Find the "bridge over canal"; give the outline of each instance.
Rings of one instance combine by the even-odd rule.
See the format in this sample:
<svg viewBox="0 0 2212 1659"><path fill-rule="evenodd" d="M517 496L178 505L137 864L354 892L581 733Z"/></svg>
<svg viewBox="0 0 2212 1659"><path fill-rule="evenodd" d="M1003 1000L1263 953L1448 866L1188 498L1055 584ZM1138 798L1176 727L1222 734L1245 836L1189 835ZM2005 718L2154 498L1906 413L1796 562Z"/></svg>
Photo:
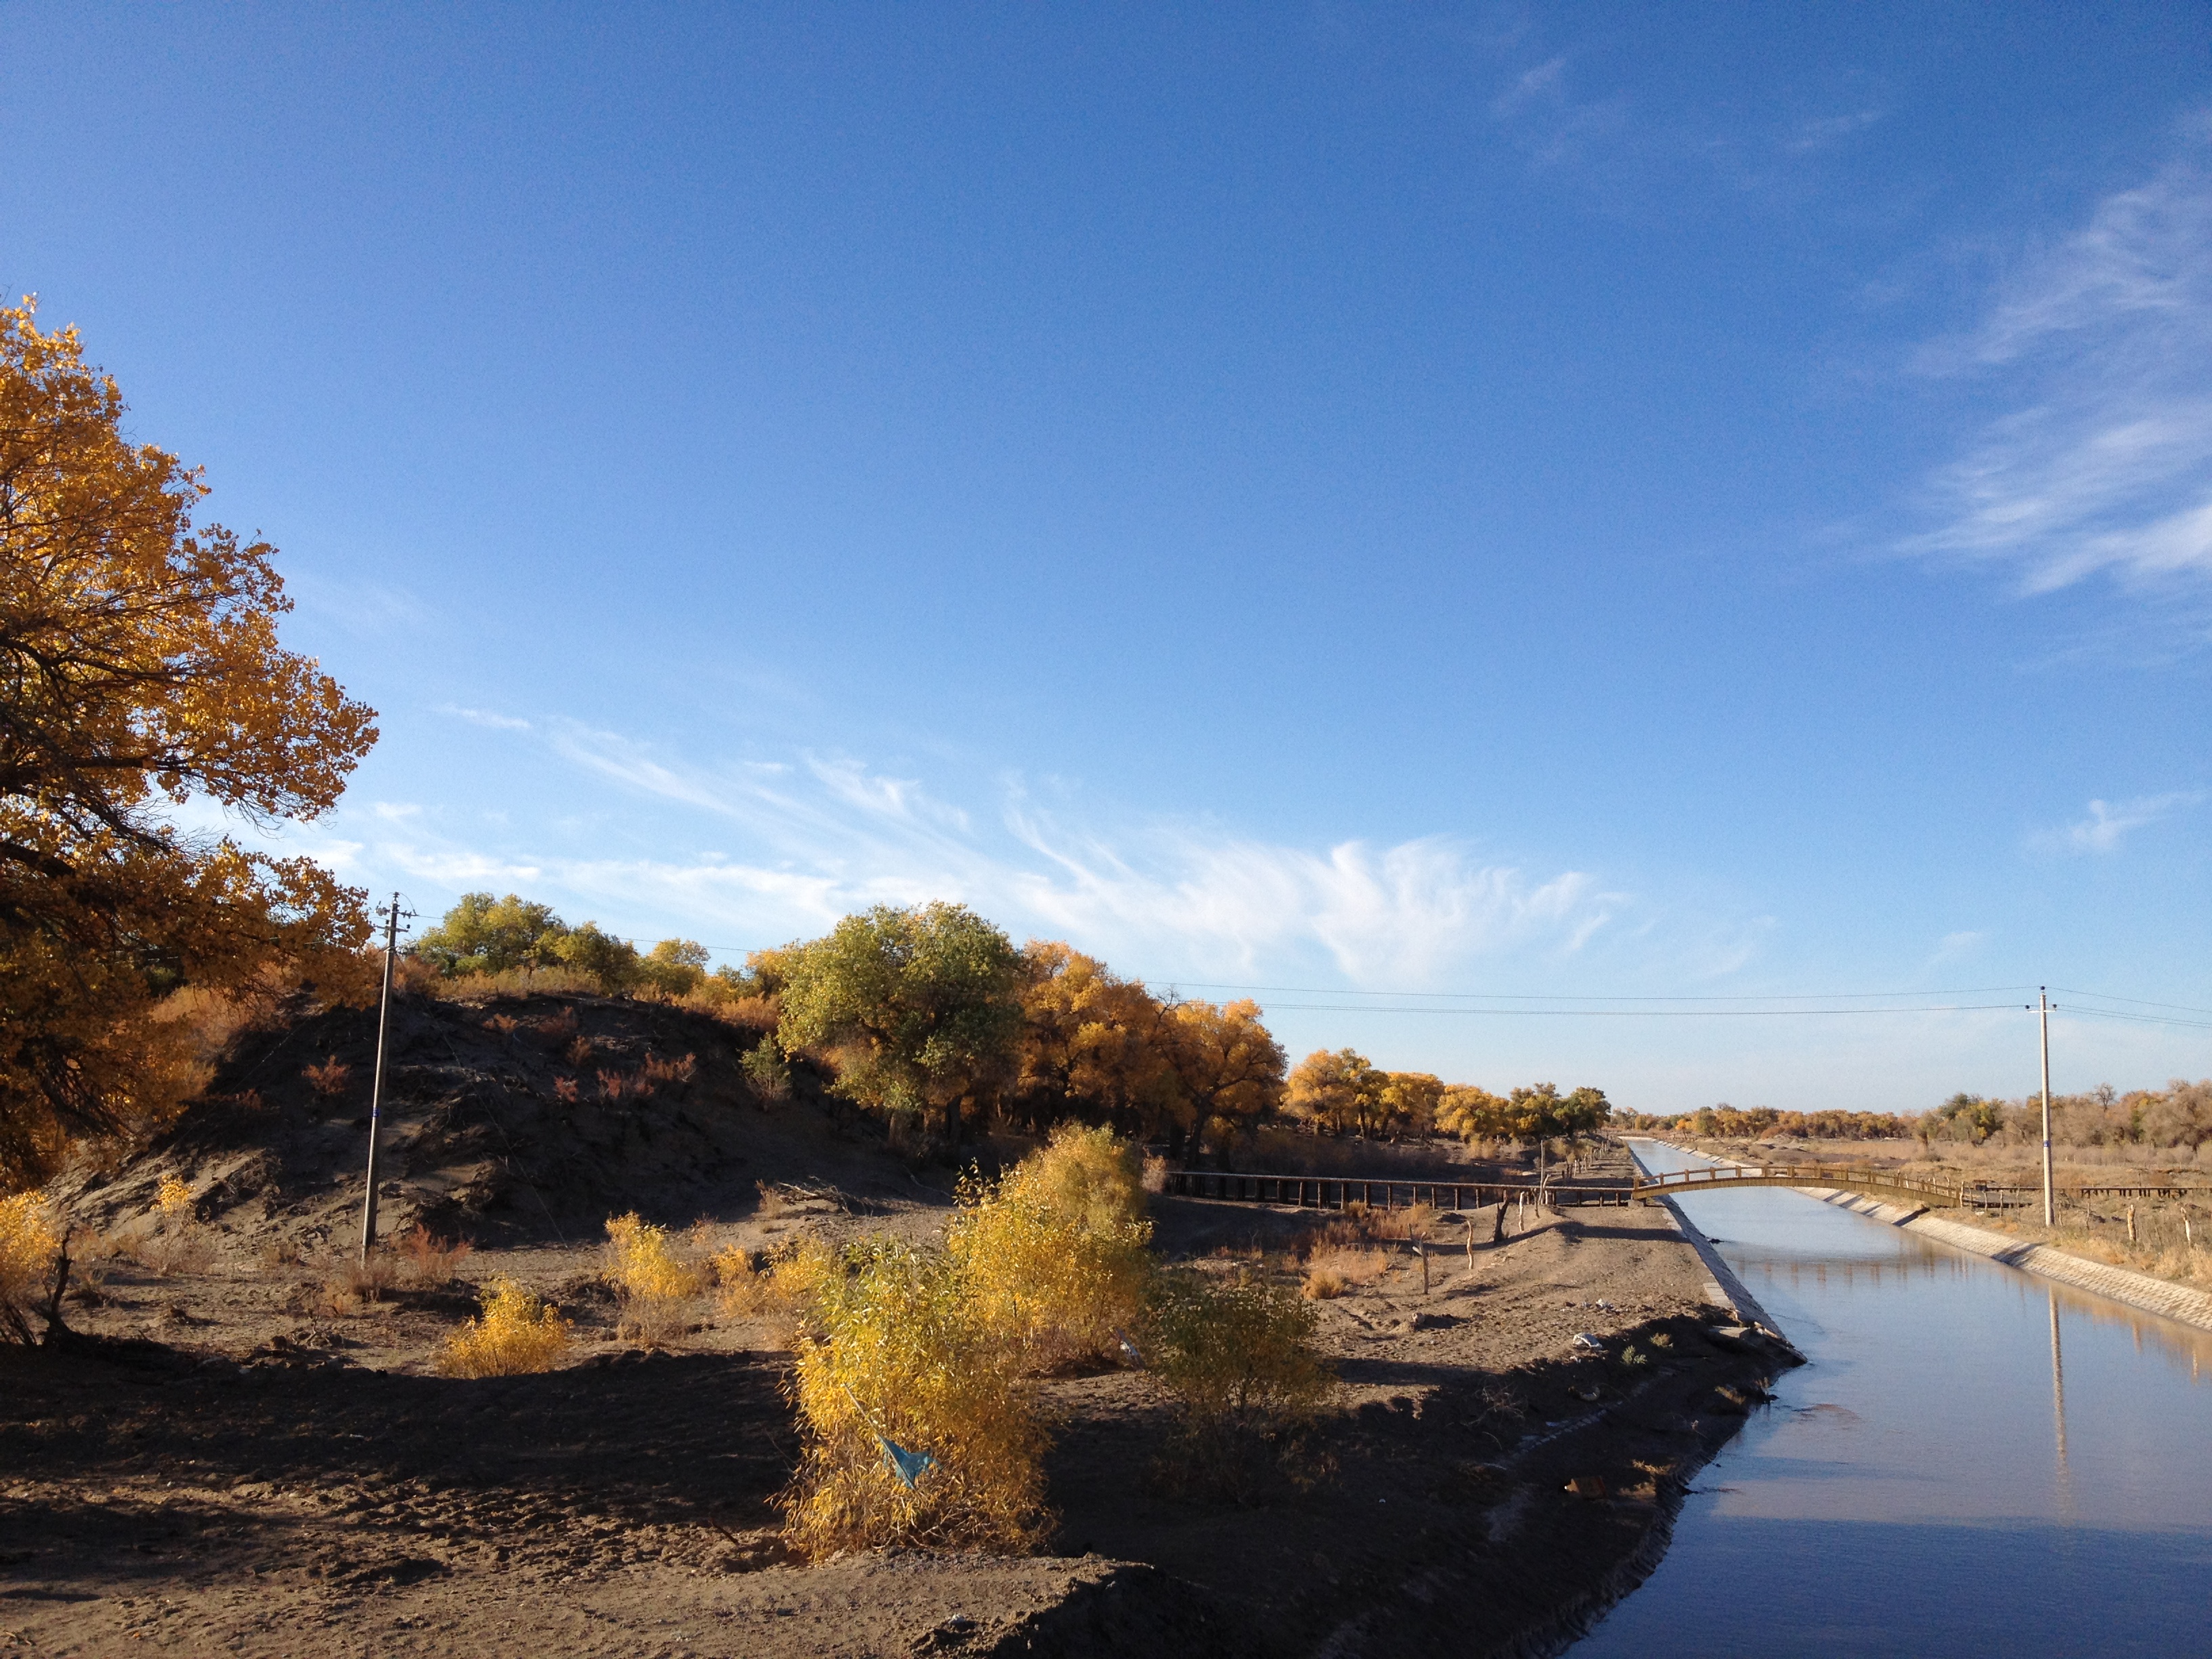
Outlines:
<svg viewBox="0 0 2212 1659"><path fill-rule="evenodd" d="M1354 1203L1383 1209L1428 1205L1440 1211L1462 1211L1525 1198L1558 1207L1619 1206L1673 1196L1756 1188L1806 1188L1850 1191L1890 1201L1936 1207L1987 1209L2020 1207L2032 1201L2032 1189L1971 1183L1953 1184L1875 1167L1816 1164L1723 1164L1613 1182L1584 1178L1468 1181L1303 1176L1183 1170L1167 1173L1167 1193L1197 1198L1339 1210ZM2068 1197L2096 1194L2166 1196L2203 1188L2131 1187L2063 1188Z"/></svg>

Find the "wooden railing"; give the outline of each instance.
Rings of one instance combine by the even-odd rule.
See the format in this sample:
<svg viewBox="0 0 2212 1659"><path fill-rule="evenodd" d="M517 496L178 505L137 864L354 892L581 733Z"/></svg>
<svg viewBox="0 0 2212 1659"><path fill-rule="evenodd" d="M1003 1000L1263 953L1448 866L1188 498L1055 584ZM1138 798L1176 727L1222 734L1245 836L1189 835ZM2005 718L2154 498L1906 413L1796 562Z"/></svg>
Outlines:
<svg viewBox="0 0 2212 1659"><path fill-rule="evenodd" d="M1813 1164L1782 1165L1722 1164L1638 1177L1632 1186L1633 1197L1643 1198L1753 1187L1824 1188L1917 1200L1926 1204L1954 1206L1970 1204L1982 1189L1905 1175L1874 1167Z"/></svg>
<svg viewBox="0 0 2212 1659"><path fill-rule="evenodd" d="M1626 1183L1577 1184L1567 1182L1462 1182L1260 1174L1184 1170L1168 1172L1166 1192L1181 1196L1339 1210L1353 1202L1383 1210L1425 1204L1440 1211L1478 1208L1521 1197L1544 1200L1555 1207L1586 1205L1626 1205L1632 1194Z"/></svg>
<svg viewBox="0 0 2212 1659"><path fill-rule="evenodd" d="M1947 1207L2011 1208L2040 1201L2040 1188L1948 1183L1871 1167L1815 1164L1721 1165L1637 1177L1626 1183L1568 1179L1467 1182L1182 1170L1168 1171L1166 1190L1171 1195L1337 1210L1354 1202L1381 1210L1425 1204L1440 1211L1463 1211L1524 1198L1553 1206L1617 1206L1668 1196L1753 1188L1814 1188L1845 1190ZM2062 1196L2175 1196L2212 1190L2204 1187L2115 1186L2062 1188Z"/></svg>

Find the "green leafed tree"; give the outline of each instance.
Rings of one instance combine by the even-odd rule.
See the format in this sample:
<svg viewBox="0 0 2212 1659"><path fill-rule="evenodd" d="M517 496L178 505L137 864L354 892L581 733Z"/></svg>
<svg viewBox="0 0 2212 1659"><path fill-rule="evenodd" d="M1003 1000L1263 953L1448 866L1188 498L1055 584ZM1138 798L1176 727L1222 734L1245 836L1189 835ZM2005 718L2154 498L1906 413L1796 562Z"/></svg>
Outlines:
<svg viewBox="0 0 2212 1659"><path fill-rule="evenodd" d="M486 891L465 894L436 925L422 933L413 947L414 954L448 977L548 968L561 962L559 948L571 932L550 906L510 894L500 898Z"/></svg>
<svg viewBox="0 0 2212 1659"><path fill-rule="evenodd" d="M842 920L827 936L775 953L775 967L782 981L779 1038L787 1053L810 1049L828 1056L837 1071L837 1092L870 1109L890 1115L942 1111L948 1140L958 1144L961 1101L996 1086L1010 1070L1021 1024L1019 957L1005 933L962 905L940 902L909 908L880 906Z"/></svg>
<svg viewBox="0 0 2212 1659"><path fill-rule="evenodd" d="M668 996L679 998L698 991L706 981L710 953L703 945L684 939L663 939L637 962L636 976L640 983Z"/></svg>

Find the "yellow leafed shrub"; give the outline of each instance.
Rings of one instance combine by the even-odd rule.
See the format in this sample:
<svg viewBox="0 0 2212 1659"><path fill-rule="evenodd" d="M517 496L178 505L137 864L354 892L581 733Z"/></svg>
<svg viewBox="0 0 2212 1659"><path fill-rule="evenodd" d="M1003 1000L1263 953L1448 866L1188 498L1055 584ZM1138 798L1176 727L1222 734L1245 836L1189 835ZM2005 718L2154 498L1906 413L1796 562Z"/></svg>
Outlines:
<svg viewBox="0 0 2212 1659"><path fill-rule="evenodd" d="M719 1301L720 1310L726 1317L742 1317L769 1312L775 1300L773 1268L756 1266L752 1251L735 1245L715 1254L710 1261L720 1290Z"/></svg>
<svg viewBox="0 0 2212 1659"><path fill-rule="evenodd" d="M1024 1370L1049 1370L1118 1350L1120 1335L1136 1323L1153 1270L1149 1251L1150 1224L1138 1219L1093 1225L1058 1210L1019 1181L1018 1172L999 1183L963 1182L962 1206L948 1230L947 1248L977 1321L1012 1351Z"/></svg>
<svg viewBox="0 0 2212 1659"><path fill-rule="evenodd" d="M1042 1460L1044 1441L1001 1342L977 1317L951 1255L879 1237L850 1248L836 1270L813 1281L797 1338L798 1358L788 1385L807 1433L807 1450L783 1499L787 1542L817 1560L842 1549L886 1546L1017 1551L1031 1546L1044 1530ZM908 1460L903 1479L892 1449Z"/></svg>
<svg viewBox="0 0 2212 1659"><path fill-rule="evenodd" d="M1188 1460L1183 1472L1204 1483L1235 1489L1245 1486L1261 1465L1261 1446L1310 1418L1327 1400L1336 1382L1313 1345L1316 1312L1297 1292L1240 1273L1235 1281L1218 1284L1195 1271L1164 1272L1156 1279L1145 1325L1147 1361L1182 1405Z"/></svg>
<svg viewBox="0 0 2212 1659"><path fill-rule="evenodd" d="M681 1330L687 1322L688 1304L707 1285L707 1270L678 1257L665 1228L643 1222L635 1212L610 1220L605 1225L610 1240L604 1277L618 1289L624 1300L625 1324L635 1334L649 1341L662 1340Z"/></svg>
<svg viewBox="0 0 2212 1659"><path fill-rule="evenodd" d="M551 1370L565 1355L572 1340L568 1322L511 1279L502 1277L492 1279L482 1300L482 1315L450 1337L437 1364L441 1374L471 1378L529 1374Z"/></svg>
<svg viewBox="0 0 2212 1659"><path fill-rule="evenodd" d="M1103 1232L1141 1220L1145 1209L1144 1161L1137 1148L1107 1127L1065 1123L1054 1130L1045 1149L1020 1162L1006 1183L1027 1197L1086 1227Z"/></svg>
<svg viewBox="0 0 2212 1659"><path fill-rule="evenodd" d="M27 1314L46 1286L59 1243L39 1194L27 1192L0 1200L0 1338L27 1344L33 1340Z"/></svg>
<svg viewBox="0 0 2212 1659"><path fill-rule="evenodd" d="M163 1178L156 1191L156 1205L164 1220L173 1224L182 1224L191 1220L193 1204L189 1185L173 1174Z"/></svg>

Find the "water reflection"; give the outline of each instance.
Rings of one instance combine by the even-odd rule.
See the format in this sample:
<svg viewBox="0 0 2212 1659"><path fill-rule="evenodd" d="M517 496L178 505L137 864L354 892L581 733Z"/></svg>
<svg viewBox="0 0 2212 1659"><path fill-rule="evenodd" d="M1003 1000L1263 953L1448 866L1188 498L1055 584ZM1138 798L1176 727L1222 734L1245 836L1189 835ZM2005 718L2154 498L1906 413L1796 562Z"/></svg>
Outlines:
<svg viewBox="0 0 2212 1659"><path fill-rule="evenodd" d="M1578 1656L1798 1653L2179 1654L2207 1651L2200 1611L2212 1601L2212 1389L2203 1386L2212 1335L2138 1313L1787 1191L1753 1189L1686 1199L1684 1207L1813 1363L1779 1379L1777 1399L1700 1480L1660 1570L1575 1650ZM1653 1150L1655 1169L1686 1162Z"/></svg>
<svg viewBox="0 0 2212 1659"><path fill-rule="evenodd" d="M2070 1474L2067 1456L2063 1368L2061 1331L2057 1298L2054 1291L2048 1296L2055 1446L2057 1470L2059 1503L2062 1511L2070 1516L2072 1512Z"/></svg>

